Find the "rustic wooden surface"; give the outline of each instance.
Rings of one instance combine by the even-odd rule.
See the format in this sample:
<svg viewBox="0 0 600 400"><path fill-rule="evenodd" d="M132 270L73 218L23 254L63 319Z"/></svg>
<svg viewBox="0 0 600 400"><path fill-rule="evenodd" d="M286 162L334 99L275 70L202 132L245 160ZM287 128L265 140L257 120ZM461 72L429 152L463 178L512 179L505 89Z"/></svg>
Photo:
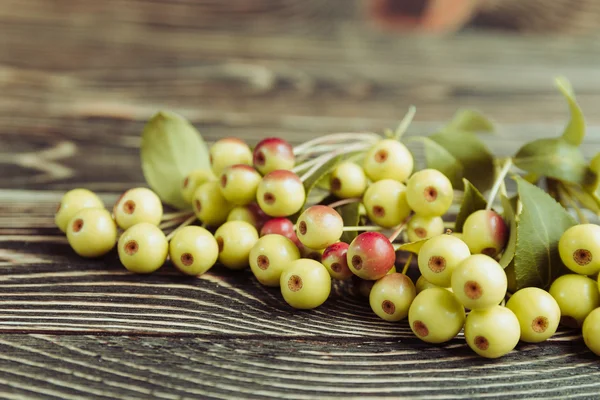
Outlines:
<svg viewBox="0 0 600 400"><path fill-rule="evenodd" d="M150 277L127 274L113 253L94 261L76 257L53 223L53 212L63 191L82 186L97 190L109 205L122 190L144 184L138 157L139 135L146 120L159 109L171 109L188 117L209 141L225 136L239 136L254 144L264 136L282 135L295 143L333 131L380 130L394 126L410 104L418 106L416 120L408 134L430 134L460 107L478 108L499 122L499 134L483 137L497 155L509 155L528 139L559 133L566 119L566 106L552 85L553 75L562 74L571 79L591 126L583 151L589 156L600 150L600 79L600 41L595 38L494 36L467 32L453 37L392 36L381 33L362 17L362 4L356 1L274 0L209 2L131 0L89 1L3 0L0 4L0 398L114 399L399 397L422 398L597 398L600 392L599 359L587 351L577 331L561 331L544 345L520 344L512 354L495 361L480 359L469 350L461 336L442 346L427 345L412 337L407 324L379 321L363 299L335 294L322 308L307 312L292 311L276 291L259 286L249 272L234 273L218 267L199 279L184 278L168 266Z"/></svg>

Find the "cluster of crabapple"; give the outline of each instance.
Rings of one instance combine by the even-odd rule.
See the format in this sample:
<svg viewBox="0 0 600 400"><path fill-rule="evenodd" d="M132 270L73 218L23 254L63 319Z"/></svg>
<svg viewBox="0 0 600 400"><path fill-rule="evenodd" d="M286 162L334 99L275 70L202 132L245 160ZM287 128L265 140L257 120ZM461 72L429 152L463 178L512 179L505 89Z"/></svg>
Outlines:
<svg viewBox="0 0 600 400"><path fill-rule="evenodd" d="M269 138L259 142L253 150L244 142L234 137L217 141L210 149L211 170L194 170L181 182L181 194L194 213L175 213L174 221L182 224L167 236L163 231L166 217L159 198L153 191L143 188L130 189L119 198L110 213L97 195L85 189L75 189L64 195L56 214L56 224L64 232L76 253L84 257L99 257L117 246L120 261L129 271L142 274L154 272L168 260L183 273L192 276L201 275L218 263L232 270L250 268L258 282L266 286L279 287L285 301L294 308L311 309L322 305L330 295L332 280L353 280L360 292L367 296L375 314L387 321L408 320L413 333L424 342L439 343L453 339L463 328L467 344L478 354L490 358L499 357L511 351L519 341L540 342L554 335L560 321L567 326L583 327L584 339L589 348L600 355L600 284L588 277L600 269L600 226L579 225L565 232L560 244L560 253L565 265L576 273L557 278L548 292L535 288L522 289L513 294L504 307L508 283L505 272L498 262L508 239L508 228L501 215L490 209L476 211L467 217L461 233L446 233L442 217L452 205L454 193L452 184L444 174L434 169L425 169L413 173L413 158L407 148L395 139L379 139L351 149L364 149L361 162L346 160L336 165L328 176L329 192L339 199L329 205L314 205L303 209L307 195L302 181L319 166L318 161L332 158L327 154L299 163L295 149L283 139ZM396 272L394 240L401 234L409 242L424 241L416 259L421 275L416 284L403 272ZM357 201L371 225L347 228L336 207ZM363 231L348 244L339 240L345 230ZM388 228L394 232L388 237L378 231ZM203 226L189 225L197 219Z"/></svg>
<svg viewBox="0 0 600 400"><path fill-rule="evenodd" d="M600 275L596 276L600 271L600 226L593 224L580 224L567 229L560 238L558 248L562 263L573 273L562 275L554 281L549 290L550 294L556 299L560 308L562 324L570 328L581 328L584 341L588 348L596 354L600 356Z"/></svg>

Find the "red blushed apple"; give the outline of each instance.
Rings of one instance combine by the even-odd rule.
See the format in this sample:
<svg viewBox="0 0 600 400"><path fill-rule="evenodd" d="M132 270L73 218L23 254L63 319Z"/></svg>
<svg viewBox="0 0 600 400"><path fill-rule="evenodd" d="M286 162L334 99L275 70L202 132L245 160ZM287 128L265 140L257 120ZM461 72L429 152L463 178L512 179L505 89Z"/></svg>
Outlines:
<svg viewBox="0 0 600 400"><path fill-rule="evenodd" d="M478 210L467 217L463 227L463 240L468 246L472 254L481 253L493 257L500 253L504 248L508 239L509 229L503 218L499 214L492 210Z"/></svg>
<svg viewBox="0 0 600 400"><path fill-rule="evenodd" d="M318 249L322 249L334 243L339 240L343 232L343 228L344 224L342 218L336 210L328 206L322 205L315 205L306 209L299 217L297 223L297 234L300 241L307 247Z"/></svg>
<svg viewBox="0 0 600 400"><path fill-rule="evenodd" d="M337 242L327 247L323 253L321 261L323 265L327 268L332 278L342 280L350 278L353 274L351 270L349 269L347 261L347 253L349 246L347 243L341 242Z"/></svg>
<svg viewBox="0 0 600 400"><path fill-rule="evenodd" d="M353 240L348 249L347 256L347 260L348 266L353 273L359 277L368 280L376 280L386 275L390 269L394 266L396 256L394 249L388 238L380 233L376 232L364 232L359 235Z"/></svg>
<svg viewBox="0 0 600 400"><path fill-rule="evenodd" d="M242 206L238 206L234 208L230 212L227 221L240 220L248 222L251 224L259 231L263 228L264 224L270 219L260 208L257 203L252 203Z"/></svg>
<svg viewBox="0 0 600 400"><path fill-rule="evenodd" d="M299 241L294 228L294 224L289 219L281 217L273 218L269 220L265 223L260 231L260 237L264 236L268 234L278 234L286 237L293 241L299 248L301 246L301 242Z"/></svg>
<svg viewBox="0 0 600 400"><path fill-rule="evenodd" d="M258 143L255 148L253 154L253 163L255 167L261 174L265 175L277 169L287 170L293 168L295 164L295 158L292 146L285 140L273 137L271 138L267 138Z"/></svg>

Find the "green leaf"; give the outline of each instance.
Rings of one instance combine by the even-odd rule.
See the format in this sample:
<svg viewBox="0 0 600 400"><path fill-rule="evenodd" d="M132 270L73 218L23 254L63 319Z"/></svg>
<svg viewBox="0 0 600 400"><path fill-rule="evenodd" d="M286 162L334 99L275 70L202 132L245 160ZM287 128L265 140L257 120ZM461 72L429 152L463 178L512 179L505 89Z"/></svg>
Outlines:
<svg viewBox="0 0 600 400"><path fill-rule="evenodd" d="M558 252L558 243L561 236L567 229L576 224L575 219L561 206L544 191L519 177L516 178L519 197L522 204L522 209L517 226L516 250L514 257L514 264L517 289L532 286L543 288L547 288L553 280L562 274L564 268Z"/></svg>
<svg viewBox="0 0 600 400"><path fill-rule="evenodd" d="M586 126L583 112L576 101L574 93L570 83L565 77L559 77L554 80L556 85L567 101L571 114L571 118L562 135L562 139L573 146L580 146L584 138L586 131Z"/></svg>
<svg viewBox="0 0 600 400"><path fill-rule="evenodd" d="M593 212L597 215L600 215L600 198L597 193L591 194L581 188L580 186L564 182L563 184L566 189L567 193L580 203L584 207Z"/></svg>
<svg viewBox="0 0 600 400"><path fill-rule="evenodd" d="M454 232L462 232L463 225L469 215L476 211L485 209L487 205L487 201L479 191L467 179L463 179L464 189L464 193L459 212L457 215Z"/></svg>
<svg viewBox="0 0 600 400"><path fill-rule="evenodd" d="M596 204L600 207L600 153L597 153L590 162L589 166L591 171L594 175L594 178L588 183L583 186L584 191L589 195ZM586 206L588 208L595 212L595 209ZM582 204L586 205L582 201Z"/></svg>
<svg viewBox="0 0 600 400"><path fill-rule="evenodd" d="M501 201L503 208L503 217L510 230L509 233L509 238L499 262L503 268L507 268L512 262L516 251L517 235L516 201L514 205L511 201L512 200L501 194Z"/></svg>
<svg viewBox="0 0 600 400"><path fill-rule="evenodd" d="M163 202L179 209L187 209L191 206L185 202L181 194L181 181L192 171L198 169L210 169L210 164L207 146L198 131L184 118L172 112L162 111L154 115L146 125L142 133L141 148L140 153L143 173L147 183L157 194Z"/></svg>
<svg viewBox="0 0 600 400"><path fill-rule="evenodd" d="M479 132L493 132L494 128L493 123L479 111L470 109L464 109L456 112L452 120L445 128L446 130L453 131L460 130L458 131Z"/></svg>
<svg viewBox="0 0 600 400"><path fill-rule="evenodd" d="M405 243L400 245L395 249L398 250L405 251L415 253L417 256L420 250L423 245L428 239L423 239L415 242Z"/></svg>
<svg viewBox="0 0 600 400"><path fill-rule="evenodd" d="M438 143L427 137L413 137L408 140L411 141L418 141L423 143L426 162L428 168L436 169L443 173L452 183L453 187L457 187L460 183L463 175L463 166L457 159Z"/></svg>
<svg viewBox="0 0 600 400"><path fill-rule="evenodd" d="M360 211L359 213L360 205L359 201L352 203L346 204L337 208L338 213L340 214L343 220L345 226L358 226L360 221ZM342 235L340 240L346 243L351 243L354 238L358 235L358 231L345 231Z"/></svg>
<svg viewBox="0 0 600 400"><path fill-rule="evenodd" d="M504 270L507 277L507 290L509 293L514 294L518 289L515 272L514 265L514 260L510 262L508 266L506 266Z"/></svg>
<svg viewBox="0 0 600 400"><path fill-rule="evenodd" d="M457 159L463 168L464 178L468 179L473 185L482 192L490 189L493 184L495 177L495 168L493 156L483 142L472 132L454 130L454 131L447 130L428 137L437 143Z"/></svg>
<svg viewBox="0 0 600 400"><path fill-rule="evenodd" d="M588 167L584 157L579 148L571 144L560 138L546 138L536 140L526 144L517 152L513 159L514 164L518 167L528 172L561 180L580 184L584 184L593 179L593 175Z"/></svg>

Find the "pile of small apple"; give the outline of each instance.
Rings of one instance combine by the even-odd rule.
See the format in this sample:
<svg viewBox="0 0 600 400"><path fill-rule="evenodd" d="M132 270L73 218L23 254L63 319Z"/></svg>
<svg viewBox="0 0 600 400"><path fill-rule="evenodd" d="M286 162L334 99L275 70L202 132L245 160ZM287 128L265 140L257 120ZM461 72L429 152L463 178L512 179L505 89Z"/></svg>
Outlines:
<svg viewBox="0 0 600 400"><path fill-rule="evenodd" d="M560 255L569 269L575 253L576 265L590 265L582 275L564 276L555 281L549 293L538 288L524 288L511 295L505 307L501 305L507 296L507 276L497 260L507 244L508 228L501 215L490 209L477 211L466 219L462 234L446 232L443 218L454 201L454 190L448 178L434 168L414 172L413 156L399 140L359 135L354 143L344 148L343 143L348 137L331 135L294 147L281 138L268 138L257 144L253 150L243 141L233 138L219 140L210 147L211 170L192 171L181 183L181 195L191 206L193 213L164 214L160 198L150 189L137 188L126 191L115 203L111 213L94 193L84 189L75 189L64 195L56 214L56 225L65 233L74 251L84 257L97 257L107 253L116 245L121 263L131 272L152 273L168 260L184 274L196 276L203 274L217 263L234 270L250 268L260 284L279 288L286 302L297 309L311 309L322 305L330 295L332 280L355 279L368 294L371 307L378 316L389 321L408 319L415 336L427 342L440 343L454 338L463 328L468 345L480 355L493 359L512 351L518 341L541 342L554 334L561 319L582 325L586 344L600 355L600 296L596 282L584 275L595 275L600 269L600 227L586 224L587 234L564 233L572 241ZM336 154L348 156L329 171L326 185L336 200L328 204L306 205L307 195L305 182ZM410 242L423 241L417 260L421 276L415 285L406 274L410 258L401 274L395 270L397 238ZM346 227L338 209L357 202L367 224ZM339 241L345 231L364 231L348 243ZM168 236L162 231L180 224Z"/></svg>

